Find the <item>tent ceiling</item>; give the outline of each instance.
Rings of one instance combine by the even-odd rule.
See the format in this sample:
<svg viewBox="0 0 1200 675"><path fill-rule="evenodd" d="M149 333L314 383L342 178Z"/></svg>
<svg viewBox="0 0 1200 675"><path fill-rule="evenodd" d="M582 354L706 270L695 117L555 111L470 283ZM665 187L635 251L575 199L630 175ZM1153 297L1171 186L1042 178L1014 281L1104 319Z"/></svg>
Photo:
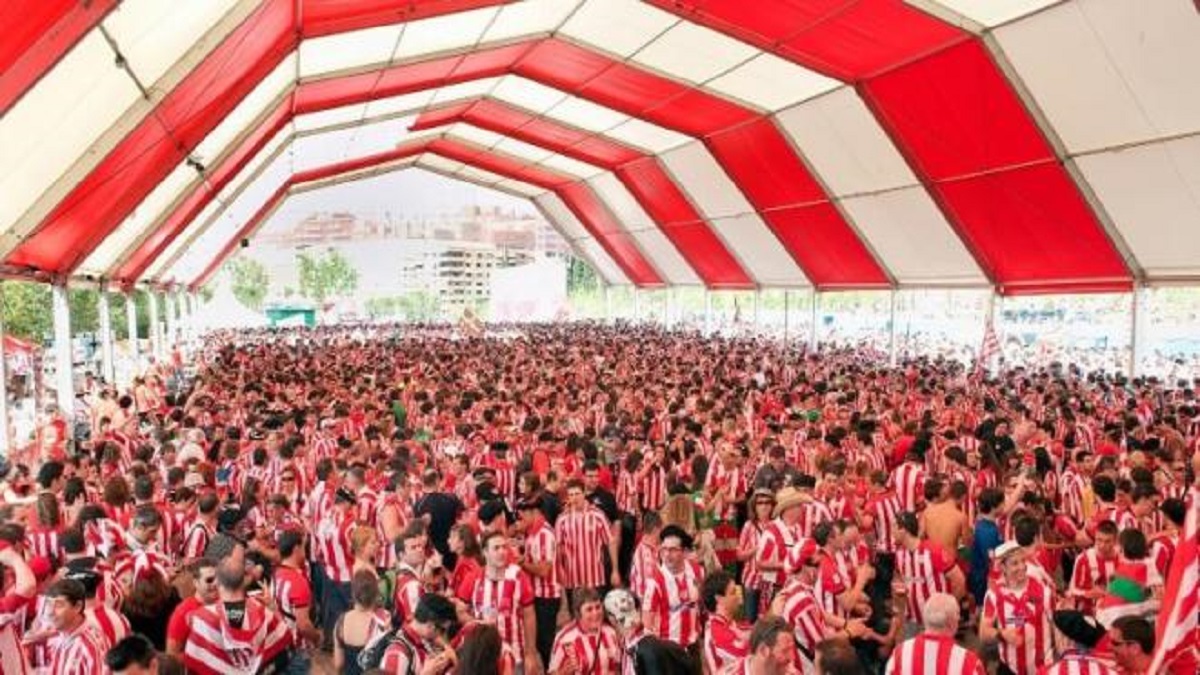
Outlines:
<svg viewBox="0 0 1200 675"><path fill-rule="evenodd" d="M646 286L699 283L716 288L814 284L818 289L990 283L1007 293L1124 290L1140 282L1200 278L1200 146L1200 83L1177 66L1200 58L1200 16L1191 2L1120 0L843 0L727 2L712 0L215 0L168 11L156 0L17 0L0 17L8 39L0 51L0 162L0 254L8 274L92 275L124 282L194 283L206 279L243 232L250 231L293 189L377 173L400 161L529 196L608 280ZM374 162L407 147L413 154Z"/></svg>

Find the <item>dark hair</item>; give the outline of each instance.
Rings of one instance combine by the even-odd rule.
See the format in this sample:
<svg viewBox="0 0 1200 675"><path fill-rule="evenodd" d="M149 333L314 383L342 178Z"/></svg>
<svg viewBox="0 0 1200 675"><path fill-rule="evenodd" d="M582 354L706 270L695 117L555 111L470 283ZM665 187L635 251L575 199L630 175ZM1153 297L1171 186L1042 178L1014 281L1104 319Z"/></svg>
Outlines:
<svg viewBox="0 0 1200 675"><path fill-rule="evenodd" d="M278 541L278 550L281 558L287 558L291 556L297 547L303 546L304 538L304 532L293 529L287 529L280 534Z"/></svg>
<svg viewBox="0 0 1200 675"><path fill-rule="evenodd" d="M1148 553L1148 547L1145 535L1140 530L1133 528L1126 528L1119 533L1118 540L1122 553L1126 559L1133 560L1141 560L1147 557Z"/></svg>
<svg viewBox="0 0 1200 675"><path fill-rule="evenodd" d="M1019 518L1014 523L1013 528L1014 538L1017 544L1023 547L1032 546L1036 540L1041 528L1041 524L1035 517L1025 515Z"/></svg>
<svg viewBox="0 0 1200 675"><path fill-rule="evenodd" d="M457 609L451 600L444 596L436 593L427 593L422 595L413 611L413 619L419 622L432 625L449 639L455 638L459 630Z"/></svg>
<svg viewBox="0 0 1200 675"><path fill-rule="evenodd" d="M756 652L760 646L773 647L781 634L790 635L792 630L787 622L781 617L769 615L758 620L752 628L749 639L751 653Z"/></svg>
<svg viewBox="0 0 1200 675"><path fill-rule="evenodd" d="M1164 515L1169 521L1177 526L1182 526L1186 518L1187 507L1183 500L1176 498L1171 498L1163 501L1160 507L1160 509Z"/></svg>
<svg viewBox="0 0 1200 675"><path fill-rule="evenodd" d="M50 489L54 481L58 480L64 474L64 467L63 463L55 460L51 460L42 464L37 473L36 481L39 486L44 489Z"/></svg>
<svg viewBox="0 0 1200 675"><path fill-rule="evenodd" d="M1115 619L1111 627L1119 630L1125 641L1136 643L1144 655L1149 655L1153 653L1155 646L1155 630L1153 624L1144 618L1135 616L1126 616Z"/></svg>
<svg viewBox="0 0 1200 675"><path fill-rule="evenodd" d="M900 512L896 518L896 524L898 527L912 536L917 536L919 531L919 522L917 516L911 512Z"/></svg>
<svg viewBox="0 0 1200 675"><path fill-rule="evenodd" d="M1113 502L1116 498L1117 486L1111 477L1104 475L1099 475L1092 478L1092 489L1097 498L1104 502Z"/></svg>
<svg viewBox="0 0 1200 675"><path fill-rule="evenodd" d="M592 588L580 588L574 592L571 598L570 609L571 615L578 620L582 607L590 602L601 602L602 598L597 590Z"/></svg>
<svg viewBox="0 0 1200 675"><path fill-rule="evenodd" d="M987 514L992 512L1005 501L1005 496L1003 492L997 488L986 488L980 494L978 498L978 511L982 514Z"/></svg>
<svg viewBox="0 0 1200 675"><path fill-rule="evenodd" d="M717 597L724 596L730 584L735 582L733 575L723 569L717 569L705 576L701 589L701 596L704 608L709 612L716 612Z"/></svg>
<svg viewBox="0 0 1200 675"><path fill-rule="evenodd" d="M1147 483L1139 482L1134 484L1131 494L1131 501L1134 502L1149 498L1157 497L1160 494L1153 484Z"/></svg>
<svg viewBox="0 0 1200 675"><path fill-rule="evenodd" d="M499 673L499 664L501 659L502 643L498 629L490 624L479 623L474 625L458 650L458 660L454 671L454 675L490 675Z"/></svg>
<svg viewBox="0 0 1200 675"><path fill-rule="evenodd" d="M379 601L379 580L373 571L360 570L353 575L351 582L351 596L354 603L368 609L374 609Z"/></svg>
<svg viewBox="0 0 1200 675"><path fill-rule="evenodd" d="M73 605L82 605L87 597L86 591L82 583L77 580L64 578L53 582L44 592L45 597L50 598L63 598Z"/></svg>
<svg viewBox="0 0 1200 675"><path fill-rule="evenodd" d="M147 669L155 659L157 655L154 645L144 636L138 633L134 633L120 640L108 650L105 656L105 665L113 672L123 671L135 665Z"/></svg>
<svg viewBox="0 0 1200 675"><path fill-rule="evenodd" d="M1105 520L1100 522L1097 528L1097 533L1101 533L1107 535L1115 537L1120 533L1115 522L1111 520Z"/></svg>
<svg viewBox="0 0 1200 675"><path fill-rule="evenodd" d="M818 546L826 546L834 531L834 524L828 521L823 521L814 526L812 533L812 537Z"/></svg>
<svg viewBox="0 0 1200 675"><path fill-rule="evenodd" d="M176 593L174 588L162 574L156 571L152 571L139 576L124 599L122 609L126 615L130 617L151 618L158 617L171 601L172 597ZM221 573L218 569L218 578Z"/></svg>
<svg viewBox="0 0 1200 675"><path fill-rule="evenodd" d="M935 478L929 480L925 483L923 492L925 500L928 502L934 502L940 496L944 486L944 482Z"/></svg>
<svg viewBox="0 0 1200 675"><path fill-rule="evenodd" d="M835 639L826 639L817 645L817 654L816 659L821 663L821 672L826 675L867 675L867 671L861 662L855 649L847 642Z"/></svg>

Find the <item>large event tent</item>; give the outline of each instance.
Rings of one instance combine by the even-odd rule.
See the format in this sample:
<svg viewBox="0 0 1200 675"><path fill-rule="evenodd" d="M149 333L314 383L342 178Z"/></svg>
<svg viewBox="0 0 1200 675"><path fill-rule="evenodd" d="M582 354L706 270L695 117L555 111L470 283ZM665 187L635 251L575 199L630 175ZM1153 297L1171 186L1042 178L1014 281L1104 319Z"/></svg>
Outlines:
<svg viewBox="0 0 1200 675"><path fill-rule="evenodd" d="M867 289L936 286L993 288L1001 294L1131 291L1144 284L1200 280L1200 77L1200 7L1192 0L188 0L8 0L0 9L0 273L55 282L84 278L117 287L196 288L292 193L415 166L529 198L609 283L651 287Z"/></svg>

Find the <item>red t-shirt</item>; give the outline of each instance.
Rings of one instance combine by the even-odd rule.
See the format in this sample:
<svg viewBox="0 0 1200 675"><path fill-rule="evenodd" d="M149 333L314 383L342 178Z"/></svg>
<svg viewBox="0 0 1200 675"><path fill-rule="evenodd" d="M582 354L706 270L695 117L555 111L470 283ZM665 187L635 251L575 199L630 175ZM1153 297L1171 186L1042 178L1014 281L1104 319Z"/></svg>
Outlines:
<svg viewBox="0 0 1200 675"><path fill-rule="evenodd" d="M182 644L186 642L190 633L189 619L192 613L204 606L194 595L187 598L176 607L169 619L167 630L167 639Z"/></svg>

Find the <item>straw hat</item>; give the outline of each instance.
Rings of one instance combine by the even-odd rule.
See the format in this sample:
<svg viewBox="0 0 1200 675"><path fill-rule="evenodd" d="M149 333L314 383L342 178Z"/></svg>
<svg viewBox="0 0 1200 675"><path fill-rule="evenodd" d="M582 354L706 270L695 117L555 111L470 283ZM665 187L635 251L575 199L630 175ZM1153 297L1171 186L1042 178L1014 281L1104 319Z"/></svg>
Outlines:
<svg viewBox="0 0 1200 675"><path fill-rule="evenodd" d="M800 506L805 503L806 499L798 490L792 487L785 487L778 492L775 497L776 503L773 512L773 517L778 517L785 511L790 508Z"/></svg>

